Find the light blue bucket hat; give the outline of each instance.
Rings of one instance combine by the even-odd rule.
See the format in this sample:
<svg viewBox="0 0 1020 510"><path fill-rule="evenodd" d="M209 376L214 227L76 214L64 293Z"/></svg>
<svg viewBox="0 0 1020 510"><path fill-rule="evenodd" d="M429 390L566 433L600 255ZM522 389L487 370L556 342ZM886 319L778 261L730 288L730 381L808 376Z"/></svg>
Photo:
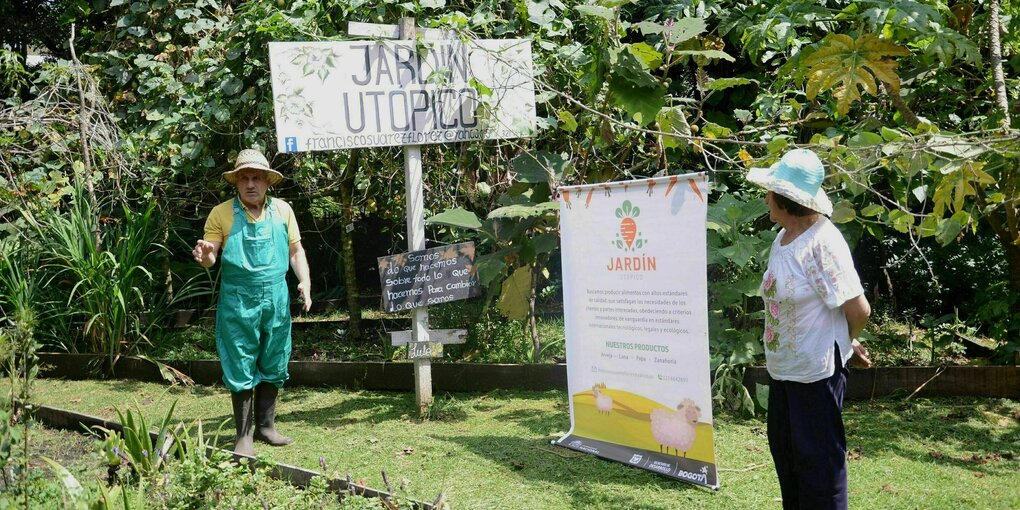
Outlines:
<svg viewBox="0 0 1020 510"><path fill-rule="evenodd" d="M803 206L828 216L832 214L833 205L821 187L825 174L823 163L813 151L806 149L795 149L784 154L780 160L768 168L752 168L745 177L748 181L785 197Z"/></svg>

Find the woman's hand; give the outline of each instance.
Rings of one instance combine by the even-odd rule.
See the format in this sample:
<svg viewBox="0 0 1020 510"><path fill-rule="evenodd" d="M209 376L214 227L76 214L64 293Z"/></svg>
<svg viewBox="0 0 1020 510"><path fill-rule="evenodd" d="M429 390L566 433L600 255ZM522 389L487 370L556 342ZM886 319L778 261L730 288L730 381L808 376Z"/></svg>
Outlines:
<svg viewBox="0 0 1020 510"><path fill-rule="evenodd" d="M866 348L855 338L852 341L851 347L852 345L853 354L849 362L850 367L855 368L872 368L872 362L869 354Z"/></svg>

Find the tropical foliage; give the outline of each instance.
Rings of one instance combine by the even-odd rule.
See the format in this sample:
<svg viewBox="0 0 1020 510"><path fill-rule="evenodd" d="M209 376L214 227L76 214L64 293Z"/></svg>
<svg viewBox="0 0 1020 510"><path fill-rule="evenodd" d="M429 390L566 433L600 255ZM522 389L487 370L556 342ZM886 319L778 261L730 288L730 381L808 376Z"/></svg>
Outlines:
<svg viewBox="0 0 1020 510"><path fill-rule="evenodd" d="M713 183L709 221L712 351L718 367L740 366L761 354L757 281L772 233L757 192L741 179L748 167L772 164L788 147L812 147L828 165L835 221L855 246L868 289L878 305L933 318L957 311L961 320L999 339L1001 361L1020 351L1020 225L1020 135L1011 126L1018 98L1020 5L1010 0L945 3L907 0L842 1L618 0L476 0L363 1L63 0L60 31L73 22L82 29L61 60L34 71L31 89L8 98L0 117L0 156L3 236L25 237L26 217L69 216L81 200L73 198L75 183L82 182L95 218L129 218L123 207L161 220L156 236L164 261L133 273L158 288L202 274L179 255L199 233L203 212L230 193L218 177L241 147L273 148L273 102L267 63L269 40L343 40L346 21L389 22L411 15L422 26L452 30L464 37L529 39L535 60L539 129L534 139L424 146L426 205L432 240L474 239L480 248L479 272L489 291L481 317L497 312L534 322L536 295L556 278L555 188L559 185L698 171L708 172ZM294 179L279 192L305 214L312 256L322 258L323 276L316 291L353 294L375 278L357 259L403 250L403 192L396 149L276 155L272 163ZM962 283L954 276L978 264L989 269ZM21 76L15 63L3 64L8 88ZM964 289L975 298L955 303L948 292ZM340 255L328 243L350 231ZM531 352L540 353L542 341L531 326ZM139 284L121 282L125 304ZM66 291L58 299L72 305L80 301ZM145 331L127 328L136 341Z"/></svg>

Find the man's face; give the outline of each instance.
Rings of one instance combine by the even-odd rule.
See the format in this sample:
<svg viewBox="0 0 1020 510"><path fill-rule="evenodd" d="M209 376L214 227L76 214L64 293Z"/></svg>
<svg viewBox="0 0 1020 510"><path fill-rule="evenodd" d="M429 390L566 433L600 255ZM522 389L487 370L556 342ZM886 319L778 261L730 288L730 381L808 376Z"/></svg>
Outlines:
<svg viewBox="0 0 1020 510"><path fill-rule="evenodd" d="M237 174L237 180L236 185L240 200L246 205L252 207L256 207L260 206L264 203L269 184L267 172L262 170L250 169L242 169Z"/></svg>

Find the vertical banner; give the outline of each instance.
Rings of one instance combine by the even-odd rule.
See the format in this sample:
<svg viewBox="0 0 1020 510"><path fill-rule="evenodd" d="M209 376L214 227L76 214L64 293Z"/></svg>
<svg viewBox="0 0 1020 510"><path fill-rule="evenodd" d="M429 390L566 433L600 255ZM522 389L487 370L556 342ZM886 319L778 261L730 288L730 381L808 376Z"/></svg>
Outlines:
<svg viewBox="0 0 1020 510"><path fill-rule="evenodd" d="M701 173L650 179L560 188L564 310L571 430L554 443L713 489L719 486L715 462L709 356L706 257L707 176Z"/></svg>

